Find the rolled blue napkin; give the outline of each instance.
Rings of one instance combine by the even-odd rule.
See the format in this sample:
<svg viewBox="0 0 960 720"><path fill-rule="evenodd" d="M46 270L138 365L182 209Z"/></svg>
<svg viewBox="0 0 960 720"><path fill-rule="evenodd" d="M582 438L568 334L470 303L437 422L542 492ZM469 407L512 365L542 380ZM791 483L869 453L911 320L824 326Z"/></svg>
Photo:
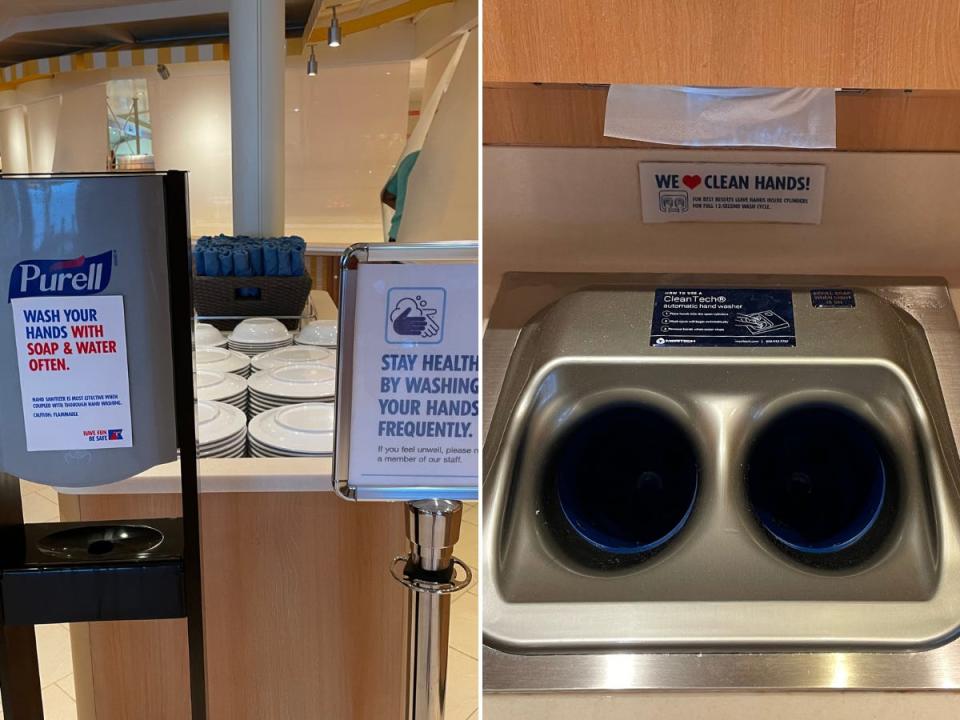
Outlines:
<svg viewBox="0 0 960 720"><path fill-rule="evenodd" d="M291 276L300 276L304 274L305 270L305 261L303 249L298 249L298 250L291 252Z"/></svg>
<svg viewBox="0 0 960 720"><path fill-rule="evenodd" d="M291 267L291 250L287 243L282 242L278 244L278 275L281 276L287 277L292 274Z"/></svg>
<svg viewBox="0 0 960 720"><path fill-rule="evenodd" d="M205 249L203 252L203 265L206 276L221 276L220 267L219 255L216 250L210 249Z"/></svg>
<svg viewBox="0 0 960 720"><path fill-rule="evenodd" d="M194 270L194 274L198 276L204 276L205 274L203 259L203 250L199 247L194 247L192 252L193 256Z"/></svg>
<svg viewBox="0 0 960 720"><path fill-rule="evenodd" d="M231 276L234 274L233 261L233 253L225 249L219 252L220 276Z"/></svg>
<svg viewBox="0 0 960 720"><path fill-rule="evenodd" d="M250 244L247 248L251 270L252 270L251 274L255 276L260 276L264 275L264 260L263 249L260 245L254 244Z"/></svg>
<svg viewBox="0 0 960 720"><path fill-rule="evenodd" d="M246 248L240 247L235 247L232 254L234 275L240 277L248 277L253 275L249 260L249 254Z"/></svg>
<svg viewBox="0 0 960 720"><path fill-rule="evenodd" d="M263 243L263 274L266 276L278 276L278 252L276 243L272 241L267 241Z"/></svg>

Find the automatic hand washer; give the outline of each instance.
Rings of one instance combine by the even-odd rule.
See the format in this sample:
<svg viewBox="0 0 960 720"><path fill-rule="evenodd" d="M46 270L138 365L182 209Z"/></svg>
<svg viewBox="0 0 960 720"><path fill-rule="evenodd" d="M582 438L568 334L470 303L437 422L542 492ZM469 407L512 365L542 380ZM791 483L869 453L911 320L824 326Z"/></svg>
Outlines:
<svg viewBox="0 0 960 720"><path fill-rule="evenodd" d="M596 653L628 650L741 652L931 648L952 638L960 627L960 510L957 493L958 460L944 394L957 391L934 359L960 350L960 335L946 288L874 284L872 290L851 279L617 276L562 274L508 275L491 315L485 340L487 431L484 460L484 630L486 647L504 654Z"/></svg>

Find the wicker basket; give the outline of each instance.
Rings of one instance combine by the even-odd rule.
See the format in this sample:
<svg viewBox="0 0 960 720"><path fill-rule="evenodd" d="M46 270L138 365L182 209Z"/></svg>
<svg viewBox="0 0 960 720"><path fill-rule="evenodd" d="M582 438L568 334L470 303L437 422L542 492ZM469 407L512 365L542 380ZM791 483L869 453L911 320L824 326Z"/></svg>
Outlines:
<svg viewBox="0 0 960 720"><path fill-rule="evenodd" d="M252 277L219 277L193 276L194 301L197 313L201 318L220 317L241 318L228 320L207 320L221 330L231 330L242 318L267 316L279 318L291 330L297 329L312 286L312 278L307 274L295 277L260 276ZM248 288L256 290L256 297L242 297L240 291ZM282 316L294 316L290 319L282 319Z"/></svg>

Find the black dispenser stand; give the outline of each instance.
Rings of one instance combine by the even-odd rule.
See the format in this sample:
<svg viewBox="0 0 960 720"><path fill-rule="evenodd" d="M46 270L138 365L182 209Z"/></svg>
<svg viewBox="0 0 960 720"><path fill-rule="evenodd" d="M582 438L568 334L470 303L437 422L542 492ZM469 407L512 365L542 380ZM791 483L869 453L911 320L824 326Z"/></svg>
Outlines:
<svg viewBox="0 0 960 720"><path fill-rule="evenodd" d="M189 228L187 180L185 171L167 172L164 178L168 263L175 400L175 418L180 456L183 542L184 602L188 626L189 665L192 720L206 720L207 714L204 633L203 626L200 519L195 409L193 338L192 248Z"/></svg>
<svg viewBox="0 0 960 720"><path fill-rule="evenodd" d="M7 625L0 613L0 688L4 718L43 719L41 688L35 633L32 625ZM0 541L5 545L22 543L23 518L19 479L5 473L0 473Z"/></svg>
<svg viewBox="0 0 960 720"><path fill-rule="evenodd" d="M0 473L0 687L4 716L10 720L44 720L34 626L47 623L174 618L187 618L192 720L207 720L204 637L202 607L198 477L193 382L191 251L188 217L186 172L171 171L162 174L165 203L176 431L180 457L183 518L102 522L23 524L19 478ZM147 526L164 539L158 550L132 556L100 551L78 560L53 560L36 551L38 540L65 529L97 531L107 525Z"/></svg>

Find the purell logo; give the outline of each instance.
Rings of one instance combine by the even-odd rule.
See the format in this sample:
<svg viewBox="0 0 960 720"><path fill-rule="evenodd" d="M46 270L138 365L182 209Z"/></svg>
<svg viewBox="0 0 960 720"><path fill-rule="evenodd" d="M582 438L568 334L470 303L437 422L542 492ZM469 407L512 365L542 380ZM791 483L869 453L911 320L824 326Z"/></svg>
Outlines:
<svg viewBox="0 0 960 720"><path fill-rule="evenodd" d="M82 256L74 259L60 260L31 260L19 262L12 270L9 288L8 301L15 298L53 296L77 296L97 294L105 289L109 284L111 275L113 251L106 252L89 258Z"/></svg>

